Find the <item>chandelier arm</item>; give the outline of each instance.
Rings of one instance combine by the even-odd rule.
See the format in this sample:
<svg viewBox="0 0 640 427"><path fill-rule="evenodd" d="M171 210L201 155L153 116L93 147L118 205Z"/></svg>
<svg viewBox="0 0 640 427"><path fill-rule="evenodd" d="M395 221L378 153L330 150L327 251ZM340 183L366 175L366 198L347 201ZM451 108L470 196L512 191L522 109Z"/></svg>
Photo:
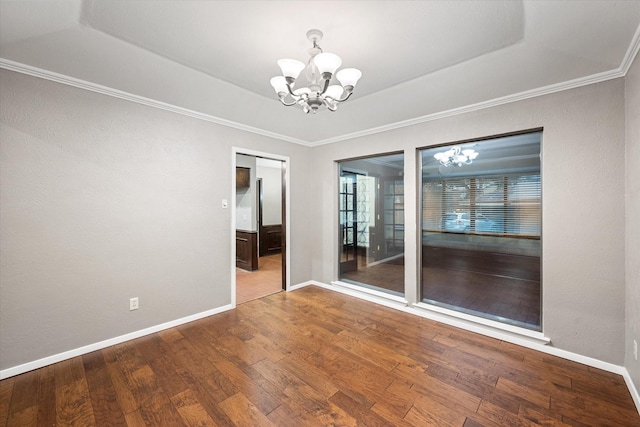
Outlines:
<svg viewBox="0 0 640 427"><path fill-rule="evenodd" d="M294 101L290 103L288 103L283 99L285 98L279 98L279 99L284 106L293 106L297 104L297 101Z"/></svg>
<svg viewBox="0 0 640 427"><path fill-rule="evenodd" d="M319 94L320 96L324 94L327 90L328 89L331 77L330 73L328 78L327 78L323 75L324 82L324 86L322 90ZM326 73L324 74L329 74L327 73Z"/></svg>
<svg viewBox="0 0 640 427"><path fill-rule="evenodd" d="M333 99L337 102L343 102L350 98L353 92L352 93L352 89L347 91L348 92L346 96L344 98L340 99Z"/></svg>
<svg viewBox="0 0 640 427"><path fill-rule="evenodd" d="M329 101L330 99L333 100L333 98L323 98L323 102L329 111L333 112L337 111L337 104L333 104Z"/></svg>
<svg viewBox="0 0 640 427"><path fill-rule="evenodd" d="M291 86L291 83L292 85L294 81L290 82L292 83L287 82L286 86L290 95L293 97L295 98L293 99L299 98L299 96L293 93Z"/></svg>
<svg viewBox="0 0 640 427"><path fill-rule="evenodd" d="M292 94L293 102L290 103L286 102L287 93L285 92L278 92L278 97L282 104L286 106L292 106L296 104L299 100L301 98Z"/></svg>
<svg viewBox="0 0 640 427"><path fill-rule="evenodd" d="M298 95L293 92L289 83L286 84L287 88L289 92L289 93L294 100L295 101L291 104L285 104L283 100L281 99L284 105L289 106L299 103L300 99L306 102L310 96L306 93L302 93Z"/></svg>

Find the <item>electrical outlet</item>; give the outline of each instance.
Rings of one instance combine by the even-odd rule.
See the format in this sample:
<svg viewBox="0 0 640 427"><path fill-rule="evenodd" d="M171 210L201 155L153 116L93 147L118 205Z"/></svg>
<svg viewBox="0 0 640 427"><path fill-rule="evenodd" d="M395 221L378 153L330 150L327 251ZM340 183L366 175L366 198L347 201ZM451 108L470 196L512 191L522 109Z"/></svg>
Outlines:
<svg viewBox="0 0 640 427"><path fill-rule="evenodd" d="M634 340L633 343L633 350L634 358L637 362L638 358L638 347L637 340Z"/></svg>
<svg viewBox="0 0 640 427"><path fill-rule="evenodd" d="M138 297L132 297L134 298L130 298L130 311L137 310L139 307L139 301Z"/></svg>

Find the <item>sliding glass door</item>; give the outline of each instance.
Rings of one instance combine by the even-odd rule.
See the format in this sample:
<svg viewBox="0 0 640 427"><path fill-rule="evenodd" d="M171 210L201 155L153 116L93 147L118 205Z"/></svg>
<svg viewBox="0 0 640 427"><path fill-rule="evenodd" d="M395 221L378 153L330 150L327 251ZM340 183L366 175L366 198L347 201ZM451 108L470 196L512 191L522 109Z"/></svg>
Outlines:
<svg viewBox="0 0 640 427"><path fill-rule="evenodd" d="M357 182L357 174L344 171L340 177L339 208L341 243L339 264L341 273L348 273L357 270L357 264L358 244L357 240L358 236L357 230L358 226L357 191L358 187Z"/></svg>
<svg viewBox="0 0 640 427"><path fill-rule="evenodd" d="M404 296L404 156L400 153L339 162L339 201L338 205L339 231L339 281L397 296Z"/></svg>
<svg viewBox="0 0 640 427"><path fill-rule="evenodd" d="M541 132L530 133L421 150L422 174L422 245L421 300L426 303L534 330L541 330L541 189L540 156Z"/></svg>

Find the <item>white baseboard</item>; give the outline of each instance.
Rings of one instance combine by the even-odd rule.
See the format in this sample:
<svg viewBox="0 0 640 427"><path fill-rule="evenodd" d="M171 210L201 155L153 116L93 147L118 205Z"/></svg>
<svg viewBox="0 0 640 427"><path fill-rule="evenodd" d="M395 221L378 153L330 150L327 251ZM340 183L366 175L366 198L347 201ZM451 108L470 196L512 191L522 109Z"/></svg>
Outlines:
<svg viewBox="0 0 640 427"><path fill-rule="evenodd" d="M0 371L0 380L4 379L75 357L170 328L230 310L234 307L230 304L221 307L192 315L109 339L30 362ZM640 395L626 368L624 367L550 346L539 342L519 338L509 334L497 332L492 329L483 330L481 326L471 327L461 322L456 323L446 319L434 319L430 314L429 318L461 328L536 350L617 374L623 377L638 411L640 414ZM294 291L312 285L351 296L422 317L426 317L424 311L414 308L395 300L382 298L378 296L339 286L331 285L315 281L307 281L289 287L289 291Z"/></svg>
<svg viewBox="0 0 640 427"><path fill-rule="evenodd" d="M429 313L422 309L377 297L364 292L324 283L311 281L305 282L304 286L314 285L322 288L341 293L421 317L426 317L456 327L498 339L572 361L623 376L637 409L640 414L640 396L626 368L621 366L547 345L546 341L542 341L523 336L518 336L506 331L499 331L481 324L473 325L453 319L443 315L439 316L437 312Z"/></svg>
<svg viewBox="0 0 640 427"><path fill-rule="evenodd" d="M49 356L6 369L0 371L0 380L4 379L47 366L51 364L82 355L114 345L177 326L206 317L214 315L234 308L232 304L192 315L130 333L91 344L85 346ZM289 292L310 285L316 284L315 282L307 281L290 287Z"/></svg>
<svg viewBox="0 0 640 427"><path fill-rule="evenodd" d="M624 372L623 377L629 390L633 400L639 413L640 413L640 394L636 386L633 382L629 373L627 369L624 369Z"/></svg>
<svg viewBox="0 0 640 427"><path fill-rule="evenodd" d="M397 309L401 309L402 307L406 307L406 302L401 302L394 298L387 298L377 295L383 293L373 293L368 290L366 292L355 290L342 284L330 285L320 282L313 282L310 284L323 288L348 295L381 305Z"/></svg>
<svg viewBox="0 0 640 427"><path fill-rule="evenodd" d="M177 326L197 320L229 310L233 308L231 304L224 306L157 325L116 337L53 355L0 371L0 380L17 375L68 359L79 356L114 345Z"/></svg>
<svg viewBox="0 0 640 427"><path fill-rule="evenodd" d="M316 282L312 281L306 281L289 287L288 291L293 291L311 285L316 285Z"/></svg>

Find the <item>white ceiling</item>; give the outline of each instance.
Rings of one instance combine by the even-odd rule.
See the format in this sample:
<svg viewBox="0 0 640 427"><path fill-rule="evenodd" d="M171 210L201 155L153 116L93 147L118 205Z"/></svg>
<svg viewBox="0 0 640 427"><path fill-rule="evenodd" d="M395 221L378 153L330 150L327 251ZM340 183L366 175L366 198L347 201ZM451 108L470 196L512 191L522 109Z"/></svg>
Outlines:
<svg viewBox="0 0 640 427"><path fill-rule="evenodd" d="M218 1L188 1L24 0L14 1L0 0L0 65L12 69L28 70L85 87L89 84L122 97L153 100L170 109L188 110L202 118L308 145L344 139L476 107L621 76L638 49L640 34L640 1ZM275 60L289 56L306 62L309 43L304 34L313 27L323 31L322 49L342 56L344 67L357 67L364 73L352 97L334 113L327 111L307 116L296 108L280 106L268 80L280 73Z"/></svg>

